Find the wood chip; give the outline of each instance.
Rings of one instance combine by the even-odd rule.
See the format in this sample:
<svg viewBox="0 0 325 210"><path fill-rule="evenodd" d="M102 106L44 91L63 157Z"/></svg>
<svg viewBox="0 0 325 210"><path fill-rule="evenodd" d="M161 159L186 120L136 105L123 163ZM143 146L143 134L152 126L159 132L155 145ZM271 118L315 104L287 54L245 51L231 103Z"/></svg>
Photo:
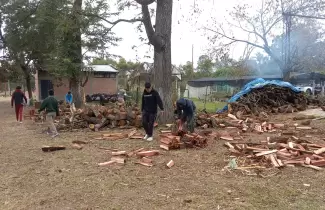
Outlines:
<svg viewBox="0 0 325 210"><path fill-rule="evenodd" d="M175 161L171 160L166 164L168 168L172 168L170 167L174 166L174 162Z"/></svg>

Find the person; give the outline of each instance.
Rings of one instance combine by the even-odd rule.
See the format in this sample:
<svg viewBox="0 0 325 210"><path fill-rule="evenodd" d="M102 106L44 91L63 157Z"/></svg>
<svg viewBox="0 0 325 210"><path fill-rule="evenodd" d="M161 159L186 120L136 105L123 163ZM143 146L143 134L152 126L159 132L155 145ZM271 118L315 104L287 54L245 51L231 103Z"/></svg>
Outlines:
<svg viewBox="0 0 325 210"><path fill-rule="evenodd" d="M178 122L179 122L183 125L186 121L188 132L189 130L192 134L194 132L195 122L194 118L195 116L196 107L193 101L184 98L180 98L176 103L176 109L175 113L177 114L178 118Z"/></svg>
<svg viewBox="0 0 325 210"><path fill-rule="evenodd" d="M143 139L148 141L152 141L153 139L153 132L154 124L157 114L157 105L163 113L164 109L163 104L160 96L158 92L152 87L151 83L147 82L145 84L145 88L142 97L142 105L141 109L142 113L142 121L144 129L146 133L146 134Z"/></svg>
<svg viewBox="0 0 325 210"><path fill-rule="evenodd" d="M11 106L13 109L13 104L15 104L15 110L16 118L17 122L22 123L23 109L23 104L25 99L25 103L27 104L27 99L25 95L21 90L21 87L19 86L17 86L16 89L12 95L11 102Z"/></svg>
<svg viewBox="0 0 325 210"><path fill-rule="evenodd" d="M71 92L72 91L68 91L68 92L65 97L65 102L69 104L72 104L73 100L73 96Z"/></svg>
<svg viewBox="0 0 325 210"><path fill-rule="evenodd" d="M55 137L59 135L56 128L54 124L54 118L55 120L56 116L59 116L59 109L58 102L54 97L54 91L52 90L49 91L49 96L43 101L39 110L39 112L43 111L44 109L46 112L46 120L48 124L49 128L49 130L48 134L52 134L52 137Z"/></svg>

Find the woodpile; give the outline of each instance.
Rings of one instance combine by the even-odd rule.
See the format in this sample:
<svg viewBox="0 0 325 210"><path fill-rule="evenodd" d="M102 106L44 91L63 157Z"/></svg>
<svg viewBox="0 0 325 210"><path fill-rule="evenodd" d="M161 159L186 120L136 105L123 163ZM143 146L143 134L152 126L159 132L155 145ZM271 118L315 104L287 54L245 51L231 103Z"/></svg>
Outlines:
<svg viewBox="0 0 325 210"><path fill-rule="evenodd" d="M229 113L235 114L240 110L244 115L247 114L260 115L258 114L262 112L269 113L291 113L306 110L308 103L308 99L303 92L297 93L288 88L272 85L268 85L261 88L257 88L245 95L240 98L234 103L229 104Z"/></svg>
<svg viewBox="0 0 325 210"><path fill-rule="evenodd" d="M166 150L180 149L182 147L187 147L194 148L192 147L198 148L202 148L207 146L207 137L196 133L187 134L179 132L182 134L180 135L176 135L172 133L165 133L160 135L160 148Z"/></svg>
<svg viewBox="0 0 325 210"><path fill-rule="evenodd" d="M88 106L82 109L75 109L74 106L70 106L65 104L60 105L60 117L58 121L56 121L58 130L66 130L81 129L88 128L94 131L97 131L103 128L108 127L113 128L117 127L122 128L135 127L140 128L142 125L142 118L140 110L138 107L128 107L127 109L124 103L115 102L117 103L110 103L105 106L96 105ZM35 121L44 121L44 115L38 115L35 119Z"/></svg>
<svg viewBox="0 0 325 210"><path fill-rule="evenodd" d="M293 166L295 165L307 167L317 170L321 170L325 165L325 145L317 144L313 144L310 142L306 142L296 137L294 138L283 138L276 141L271 142L269 139L265 142L257 143L233 142L226 142L225 144L228 148L230 154L235 156L242 157L241 159L244 159L243 164L239 167L250 168L255 168L262 167L266 168L271 167L275 167L277 168L285 166Z"/></svg>

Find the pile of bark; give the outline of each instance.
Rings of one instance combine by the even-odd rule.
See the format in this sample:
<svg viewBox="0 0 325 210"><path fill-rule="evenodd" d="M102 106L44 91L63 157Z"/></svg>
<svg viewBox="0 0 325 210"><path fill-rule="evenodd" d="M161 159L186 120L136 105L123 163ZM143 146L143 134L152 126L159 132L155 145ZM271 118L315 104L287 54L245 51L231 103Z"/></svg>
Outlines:
<svg viewBox="0 0 325 210"><path fill-rule="evenodd" d="M72 106L64 104L60 105L60 117L58 121L56 121L58 130L64 130L81 129L88 128L94 131L97 131L103 128L108 127L113 128L117 127L122 128L137 127L141 127L142 116L139 108L135 106L127 108L124 103L115 102L117 103L110 103L105 106L97 105L87 106L82 109L76 109ZM44 116L40 115L34 121L43 121Z"/></svg>
<svg viewBox="0 0 325 210"><path fill-rule="evenodd" d="M266 168L273 167L293 166L295 165L307 167L312 168L316 170L323 170L319 167L325 167L325 145L318 144L314 144L306 140L297 138L299 137L291 136L293 137L271 138L267 138L267 140L259 143L231 142L226 142L224 145L228 147L230 154L239 157L244 157L245 161L243 163L240 167L253 168L258 168L262 167Z"/></svg>
<svg viewBox="0 0 325 210"><path fill-rule="evenodd" d="M308 99L303 92L299 93L294 92L289 88L282 87L274 85L268 85L261 88L257 88L248 93L240 98L236 102L228 104L229 112L235 114L240 111L242 114L257 115L262 112L269 113L289 113L306 110L308 103Z"/></svg>

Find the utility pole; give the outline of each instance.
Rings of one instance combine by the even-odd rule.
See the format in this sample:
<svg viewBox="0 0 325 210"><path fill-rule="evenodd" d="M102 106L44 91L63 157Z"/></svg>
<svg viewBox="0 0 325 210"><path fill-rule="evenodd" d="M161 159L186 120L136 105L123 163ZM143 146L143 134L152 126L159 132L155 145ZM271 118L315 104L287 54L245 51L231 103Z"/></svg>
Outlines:
<svg viewBox="0 0 325 210"><path fill-rule="evenodd" d="M194 44L192 44L192 70L194 73Z"/></svg>

